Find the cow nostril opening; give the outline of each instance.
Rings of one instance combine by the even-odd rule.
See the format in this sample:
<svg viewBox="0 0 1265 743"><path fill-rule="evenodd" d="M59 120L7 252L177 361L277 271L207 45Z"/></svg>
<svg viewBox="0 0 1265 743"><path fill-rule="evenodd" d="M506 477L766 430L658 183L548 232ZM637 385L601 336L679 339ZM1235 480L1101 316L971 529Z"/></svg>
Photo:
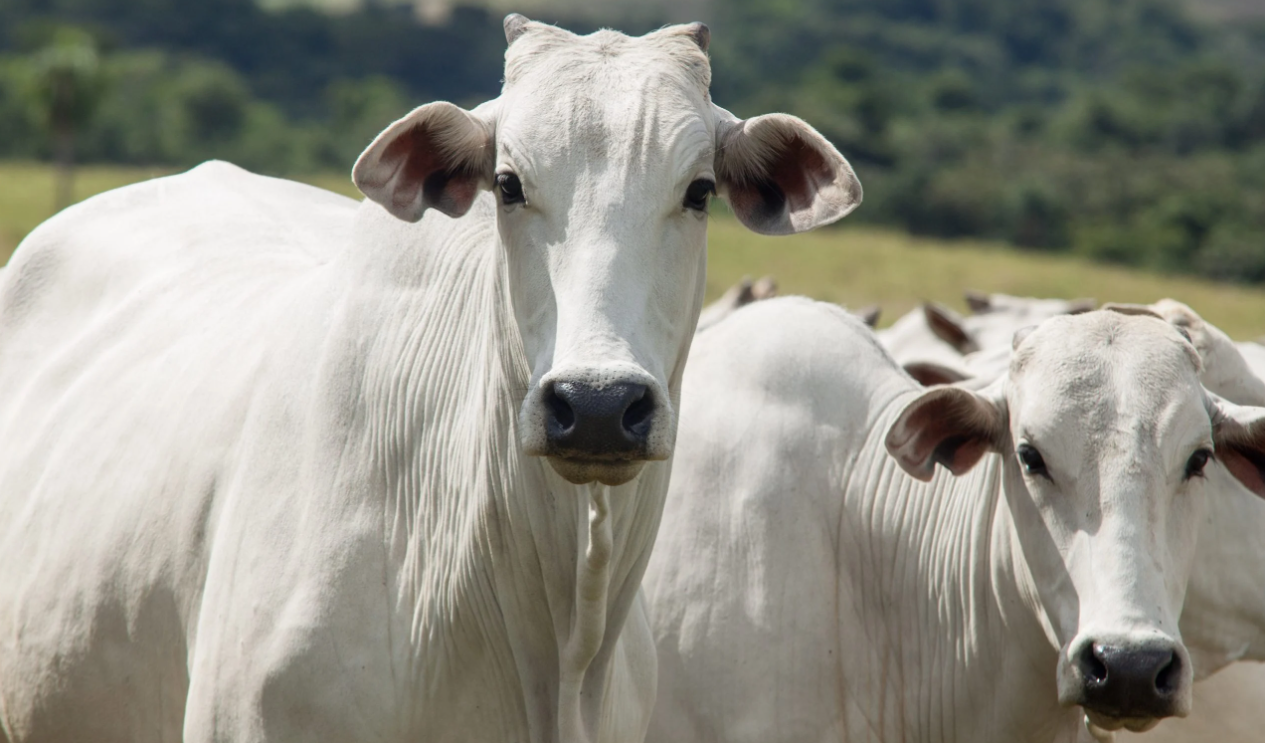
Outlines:
<svg viewBox="0 0 1265 743"><path fill-rule="evenodd" d="M637 436L644 436L648 434L654 409L653 399L644 388L636 400L632 402L623 414L622 423L624 430Z"/></svg>
<svg viewBox="0 0 1265 743"><path fill-rule="evenodd" d="M1176 692L1180 683L1181 661L1177 654L1173 653L1168 663L1160 669L1155 678L1155 688L1161 695L1169 695Z"/></svg>
<svg viewBox="0 0 1265 743"><path fill-rule="evenodd" d="M1104 684L1108 677L1108 669L1102 658L1104 651L1104 647L1097 643L1090 643L1079 653L1078 665L1087 682L1098 684Z"/></svg>
<svg viewBox="0 0 1265 743"><path fill-rule="evenodd" d="M575 414L570 404L559 395L552 385L546 394L545 401L553 421L564 431L569 429L575 424Z"/></svg>

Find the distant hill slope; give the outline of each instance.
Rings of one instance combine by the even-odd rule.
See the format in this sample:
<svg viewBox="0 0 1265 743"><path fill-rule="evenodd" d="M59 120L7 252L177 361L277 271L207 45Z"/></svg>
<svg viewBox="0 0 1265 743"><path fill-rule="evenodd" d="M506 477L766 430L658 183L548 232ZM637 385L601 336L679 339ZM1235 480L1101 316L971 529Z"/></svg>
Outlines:
<svg viewBox="0 0 1265 743"><path fill-rule="evenodd" d="M586 0L461 0L460 4L481 6L497 12L522 12L528 14L539 13L543 15L559 14L569 18L589 16L599 21L612 16L622 17L628 15L665 14L674 19L706 19L707 7L718 0L606 0L596 3ZM1196 16L1214 20L1232 20L1244 18L1265 18L1265 0L1182 0ZM264 8L281 9L298 6L313 7L332 12L351 12L361 7L366 0L256 0ZM444 19L458 0L384 0L385 4L412 5L419 17L428 20Z"/></svg>
<svg viewBox="0 0 1265 743"><path fill-rule="evenodd" d="M1265 18L1265 0L1186 0L1187 4L1195 15L1206 18L1218 20L1231 20L1245 18Z"/></svg>
<svg viewBox="0 0 1265 743"><path fill-rule="evenodd" d="M426 21L439 21L445 19L456 5L479 6L498 13L520 12L529 15L539 14L543 17L589 18L598 23L619 18L636 17L664 17L674 20L696 20L702 18L711 0L605 0L596 3L589 0L381 0L382 4L413 6L418 17ZM337 13L353 12L365 4L365 0L256 0L264 8L279 10L299 6L316 8Z"/></svg>

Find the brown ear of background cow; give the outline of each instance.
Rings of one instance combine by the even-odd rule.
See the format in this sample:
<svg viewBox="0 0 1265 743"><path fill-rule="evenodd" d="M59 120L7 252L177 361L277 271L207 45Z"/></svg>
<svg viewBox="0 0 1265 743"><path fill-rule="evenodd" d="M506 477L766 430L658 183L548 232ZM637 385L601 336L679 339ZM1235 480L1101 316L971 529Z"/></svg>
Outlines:
<svg viewBox="0 0 1265 743"><path fill-rule="evenodd" d="M971 289L968 289L963 292L964 299L970 310L975 314L979 314L987 312L991 309L991 300L988 295Z"/></svg>
<svg viewBox="0 0 1265 743"><path fill-rule="evenodd" d="M877 304L870 304L854 311L854 314L862 320L865 324L871 328L875 328L881 316L882 307Z"/></svg>
<svg viewBox="0 0 1265 743"><path fill-rule="evenodd" d="M980 350L977 344L966 331L958 314L944 306L934 302L924 302L921 307L929 327L936 336L948 344L960 353L965 354Z"/></svg>
<svg viewBox="0 0 1265 743"><path fill-rule="evenodd" d="M921 384L925 386L930 386L951 384L969 379L969 376L957 370L932 362L912 362L903 365L903 369L912 377Z"/></svg>

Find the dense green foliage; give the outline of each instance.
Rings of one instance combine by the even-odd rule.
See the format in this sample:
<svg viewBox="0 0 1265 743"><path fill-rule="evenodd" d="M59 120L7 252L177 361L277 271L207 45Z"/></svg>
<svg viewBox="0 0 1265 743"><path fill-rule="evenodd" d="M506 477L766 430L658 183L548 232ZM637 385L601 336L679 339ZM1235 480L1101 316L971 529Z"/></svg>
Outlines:
<svg viewBox="0 0 1265 743"><path fill-rule="evenodd" d="M785 109L809 119L853 160L867 188L859 219L898 225L921 234L999 238L1036 250L1075 252L1098 259L1240 281L1265 282L1265 27L1245 22L1214 27L1194 20L1170 0L713 0L714 98L742 115ZM31 55L59 24L73 23L91 31L102 43L103 95L95 117L79 141L80 157L96 161L183 165L215 156L270 173L347 167L374 133L413 104L440 97L468 104L497 94L503 45L499 18L477 8L460 8L441 26L420 26L405 9L372 4L352 15L327 16L303 9L268 14L247 0L5 0L0 15L0 157L47 157L52 147L22 93ZM606 20L635 33L646 30L644 17L631 28L614 17ZM591 23L554 19L580 31Z"/></svg>
<svg viewBox="0 0 1265 743"><path fill-rule="evenodd" d="M1265 281L1265 34L1259 26L1209 27L1193 22L1178 6L1151 0L983 0L866 2L862 0L810 0L800 3L735 2L726 44L716 49L717 96L736 100L740 114L781 107L802 114L832 138L856 163L867 188L867 204L859 216L934 236L993 236L1035 249L1072 250L1095 258L1241 281Z"/></svg>

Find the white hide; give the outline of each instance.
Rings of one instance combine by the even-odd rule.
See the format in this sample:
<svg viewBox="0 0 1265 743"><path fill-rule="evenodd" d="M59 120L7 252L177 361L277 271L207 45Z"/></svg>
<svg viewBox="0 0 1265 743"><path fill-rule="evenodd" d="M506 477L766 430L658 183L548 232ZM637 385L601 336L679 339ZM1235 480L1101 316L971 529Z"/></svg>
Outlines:
<svg viewBox="0 0 1265 743"><path fill-rule="evenodd" d="M470 112L442 102L423 106L388 129L356 164L355 178L372 200L365 204L217 163L98 196L47 221L21 244L0 283L0 608L0 740L16 743L299 740L557 743L640 743L655 694L655 655L638 589L666 493L679 384L704 286L706 214L683 201L691 182L716 177L718 191L747 198L748 219L771 231L805 228L840 217L857 204L861 189L841 156L802 121L779 116L754 127L762 147L742 147L746 126L710 103L703 27L673 26L636 39L607 30L583 37L511 16L504 95ZM590 462L557 472L533 452L542 384L565 375L596 381L629 375L652 388L657 418L646 462ZM510 171L520 176L526 203L506 204L491 188ZM752 179L767 175L763 194L788 192L777 204L751 204ZM717 160L722 141L736 148Z"/></svg>
<svg viewBox="0 0 1265 743"><path fill-rule="evenodd" d="M932 303L924 303L897 319L891 326L876 332L877 338L890 355L900 363L913 362L931 362L951 367L958 366L963 354L979 349L966 333L962 317L946 307ZM957 331L950 337L946 332Z"/></svg>
<svg viewBox="0 0 1265 743"><path fill-rule="evenodd" d="M924 364L942 368L948 376L967 377L993 371L1004 372L1004 364L999 368L994 364L1000 354L1008 354L1014 332L1056 316L1081 313L1093 308L1093 300L1085 299L1072 300L1019 297L1002 294L983 295L968 291L967 300L974 313L963 317L941 305L928 303L904 316L891 327L878 333L880 341L897 362L903 365Z"/></svg>
<svg viewBox="0 0 1265 743"><path fill-rule="evenodd" d="M1051 320L1029 336L1008 379L978 395L943 389L925 393L897 368L866 328L837 308L797 298L753 304L697 339L684 380L681 431L667 507L645 584L660 661L660 684L649 740L746 742L869 741L1002 743L1076 740L1084 731L1081 709L1059 703L1069 650L1093 636L1179 639L1176 627L1205 493L1204 479L1182 477L1192 451L1212 443L1211 413L1220 409L1198 383L1196 351L1176 332L1156 320L1101 313ZM931 478L925 485L905 473L883 446L909 454L895 425L933 394L969 406L979 430L993 429L989 444L975 436L945 455L960 477L912 460L907 465ZM1018 442L1031 439L1043 451L1054 483L1023 472L1013 453ZM1175 713L1189 702L1190 663L1183 657L1181 697Z"/></svg>

